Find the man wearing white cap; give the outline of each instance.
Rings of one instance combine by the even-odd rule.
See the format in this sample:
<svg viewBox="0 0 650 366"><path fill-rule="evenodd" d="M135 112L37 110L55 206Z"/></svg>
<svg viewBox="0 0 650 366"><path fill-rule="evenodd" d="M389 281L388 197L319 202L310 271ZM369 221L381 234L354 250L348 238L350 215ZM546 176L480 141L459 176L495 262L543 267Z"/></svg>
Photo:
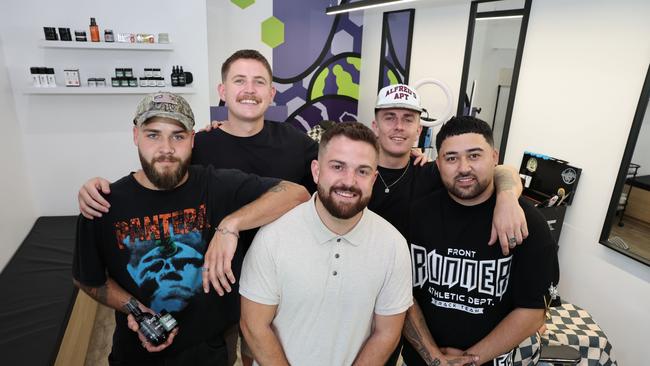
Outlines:
<svg viewBox="0 0 650 366"><path fill-rule="evenodd" d="M410 208L411 203L432 192L444 188L436 165L430 162L423 165L415 164L410 152L421 133L420 115L423 110L418 92L406 84L397 84L382 88L378 94L375 109L375 119L371 124L378 139L380 148L377 179L374 185L371 199L368 208L383 217L397 228L401 234L408 238L409 225L411 221ZM528 234L525 217L517 199L521 192L521 185L515 169L499 165L495 170L494 179L497 192L497 200L489 245L495 243L498 237L504 254L508 253L509 249L522 241ZM391 357L387 365L395 365L398 360L400 345Z"/></svg>

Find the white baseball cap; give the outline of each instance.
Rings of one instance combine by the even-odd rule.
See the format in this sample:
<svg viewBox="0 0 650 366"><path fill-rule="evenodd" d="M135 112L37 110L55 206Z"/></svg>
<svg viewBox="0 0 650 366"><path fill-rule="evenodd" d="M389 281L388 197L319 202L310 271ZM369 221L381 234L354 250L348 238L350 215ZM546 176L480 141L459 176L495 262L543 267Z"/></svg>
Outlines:
<svg viewBox="0 0 650 366"><path fill-rule="evenodd" d="M390 85L383 88L379 91L376 104L375 109L400 108L422 112L423 109L420 103L420 98L414 89L404 84L396 84L394 85Z"/></svg>

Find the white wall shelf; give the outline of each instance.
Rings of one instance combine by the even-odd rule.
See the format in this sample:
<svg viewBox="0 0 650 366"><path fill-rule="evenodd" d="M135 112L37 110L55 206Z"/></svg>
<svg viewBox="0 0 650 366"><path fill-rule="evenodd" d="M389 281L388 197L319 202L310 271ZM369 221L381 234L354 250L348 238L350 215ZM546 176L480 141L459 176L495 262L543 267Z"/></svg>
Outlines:
<svg viewBox="0 0 650 366"><path fill-rule="evenodd" d="M77 49L113 50L125 50L148 51L173 51L173 44L147 43L131 43L109 42L95 42L55 41L41 40L39 45L43 48Z"/></svg>
<svg viewBox="0 0 650 366"><path fill-rule="evenodd" d="M31 87L24 90L24 94L39 95L108 95L112 94L115 95L120 94L143 95L153 93L160 91L170 92L178 94L195 94L196 92L193 87L167 87L163 88L149 87L109 87L66 87L44 88Z"/></svg>

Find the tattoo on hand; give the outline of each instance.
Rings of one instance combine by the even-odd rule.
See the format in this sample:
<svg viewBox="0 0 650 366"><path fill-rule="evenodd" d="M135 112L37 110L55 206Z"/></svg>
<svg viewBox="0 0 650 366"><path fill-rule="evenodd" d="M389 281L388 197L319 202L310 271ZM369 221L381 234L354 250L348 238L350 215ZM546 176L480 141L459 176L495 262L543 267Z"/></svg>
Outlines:
<svg viewBox="0 0 650 366"><path fill-rule="evenodd" d="M285 191L287 190L285 184L281 182L269 189L269 192L271 192L275 193Z"/></svg>

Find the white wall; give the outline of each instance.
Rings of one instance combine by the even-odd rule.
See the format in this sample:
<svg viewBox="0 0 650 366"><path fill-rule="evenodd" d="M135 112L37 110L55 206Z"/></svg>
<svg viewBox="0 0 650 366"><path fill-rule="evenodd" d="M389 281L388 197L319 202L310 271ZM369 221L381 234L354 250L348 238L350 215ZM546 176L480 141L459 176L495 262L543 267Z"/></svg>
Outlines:
<svg viewBox="0 0 650 366"><path fill-rule="evenodd" d="M193 108L199 127L208 123L208 95L206 6L204 0L185 1L182 5L175 1L167 0L93 2L32 0L6 3L3 13L11 15L0 25L0 34L4 41L4 51L19 123L22 129L27 173L33 184L33 194L37 215L60 215L77 213L76 193L80 185L89 177L100 175L114 180L139 167L136 150L131 141L132 117L141 95L26 95L22 92L29 84L29 66L47 66L56 68L57 83L62 83L62 68L79 66L83 81L90 76L110 77L115 67L133 67L136 76L142 76L143 68L162 66L168 83L171 65L183 65L185 70L193 72L196 94L186 96ZM151 33L168 32L175 48L173 52L73 50L49 49L38 48L38 41L43 38L43 26L69 27L73 29L88 29L89 17L96 17L100 30L111 28L116 32Z"/></svg>
<svg viewBox="0 0 650 366"><path fill-rule="evenodd" d="M583 169L578 192L567 214L560 243L560 259L562 268L561 293L568 300L589 310L610 339L620 365L645 365L648 358L647 338L650 325L650 268L602 246L598 242L617 173L650 58L650 21L650 2L643 0L627 0L614 2L605 0L534 0L526 40L505 163L519 167L524 150L532 150L562 158ZM445 81L458 97L469 11L469 1L432 1L407 4L416 8L414 40L411 67L411 83L427 76ZM381 11L365 11L362 59L360 116L362 121L370 121L376 96L381 18ZM441 97L422 91L425 104L433 111Z"/></svg>
<svg viewBox="0 0 650 366"><path fill-rule="evenodd" d="M0 230L2 237L0 244L0 273L30 229L36 217L29 181L26 173L25 164L22 133L15 113L14 100L8 78L9 74L5 67L5 56L3 50L3 38L0 34L0 121L2 121L2 130L3 142L0 146L0 164L3 170L3 177L0 181ZM4 20L4 16L0 16L0 21Z"/></svg>
<svg viewBox="0 0 650 366"><path fill-rule="evenodd" d="M272 15L272 1L256 1L247 8L242 9L229 1L209 1L207 3L207 16L209 71L209 97L210 105L218 105L219 101L217 86L221 81L220 69L223 62L234 52L241 49L254 49L263 54L272 66L272 49L261 41L261 23Z"/></svg>

